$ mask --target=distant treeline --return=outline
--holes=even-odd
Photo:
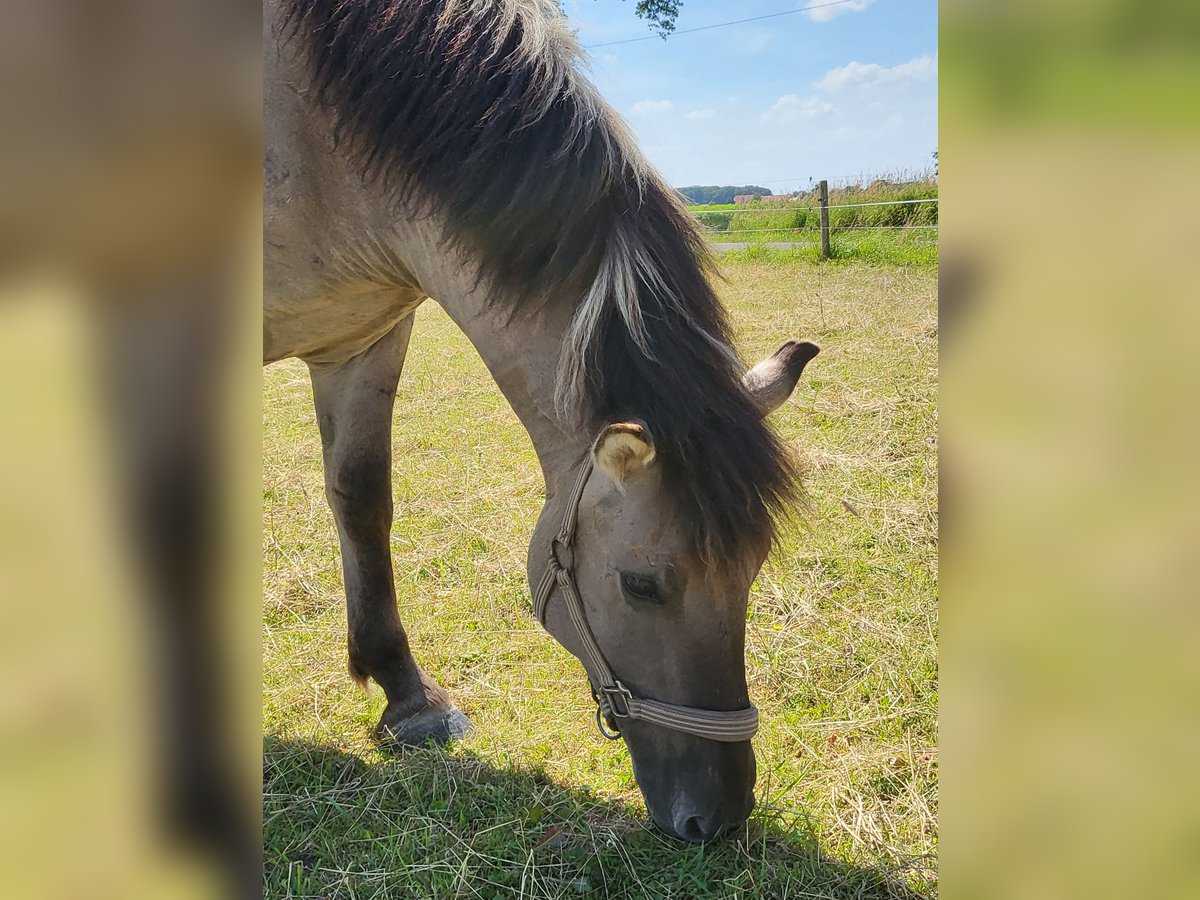
[[[723,204],[732,203],[735,195],[753,195],[770,196],[772,191],[766,188],[752,185],[736,186],[721,185],[723,186],[689,186],[676,189],[679,193],[686,197],[689,203],[694,205],[711,204]]]

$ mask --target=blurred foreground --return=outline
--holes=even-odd
[[[941,18],[942,339],[943,559],[941,739],[943,754],[942,889],[947,897],[1200,897],[1200,819],[1195,802],[1200,741],[1200,607],[1193,568],[1200,541],[1200,488],[1195,467],[1200,436],[1200,319],[1195,248],[1200,94],[1200,14],[1195,3],[944,3]]]
[[[0,857],[6,894],[22,897],[201,896],[258,890],[260,739],[258,528],[261,383],[255,262],[259,133],[259,7],[243,2],[17,0],[0,11],[0,398]],[[942,883],[950,897],[1200,896],[1195,760],[1200,757],[1200,613],[1191,566],[1200,540],[1195,464],[1200,387],[1194,217],[1200,125],[1200,24],[1195,3],[948,3],[943,6],[942,268],[946,538],[942,718],[945,780]]]
[[[134,0],[117,4],[17,1],[0,10],[0,428],[0,864],[4,897],[251,896],[259,891],[258,537],[261,328],[257,259],[260,135],[260,12],[253,2]]]

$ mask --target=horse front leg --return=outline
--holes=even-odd
[[[371,678],[383,688],[388,704],[375,731],[379,739],[417,747],[430,740],[440,744],[461,736],[470,728],[467,718],[452,705],[445,691],[424,673],[415,662],[397,608],[389,541],[393,515],[391,480],[391,423],[396,391],[413,325],[411,314],[367,350],[347,362],[336,364],[310,364],[315,404],[322,441],[326,492],[338,528],[347,601],[349,672],[363,686]]]

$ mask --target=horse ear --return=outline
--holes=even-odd
[[[765,416],[780,406],[792,393],[806,364],[819,353],[819,346],[807,341],[788,341],[770,356],[758,363],[744,374],[742,382],[755,404]]]
[[[592,449],[596,467],[605,473],[619,486],[655,462],[656,452],[652,437],[645,423],[635,421],[610,424],[601,432]]]

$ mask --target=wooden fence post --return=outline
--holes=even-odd
[[[819,184],[820,220],[820,259],[826,259],[830,257],[829,220],[828,205],[829,200],[827,180],[821,180]]]

